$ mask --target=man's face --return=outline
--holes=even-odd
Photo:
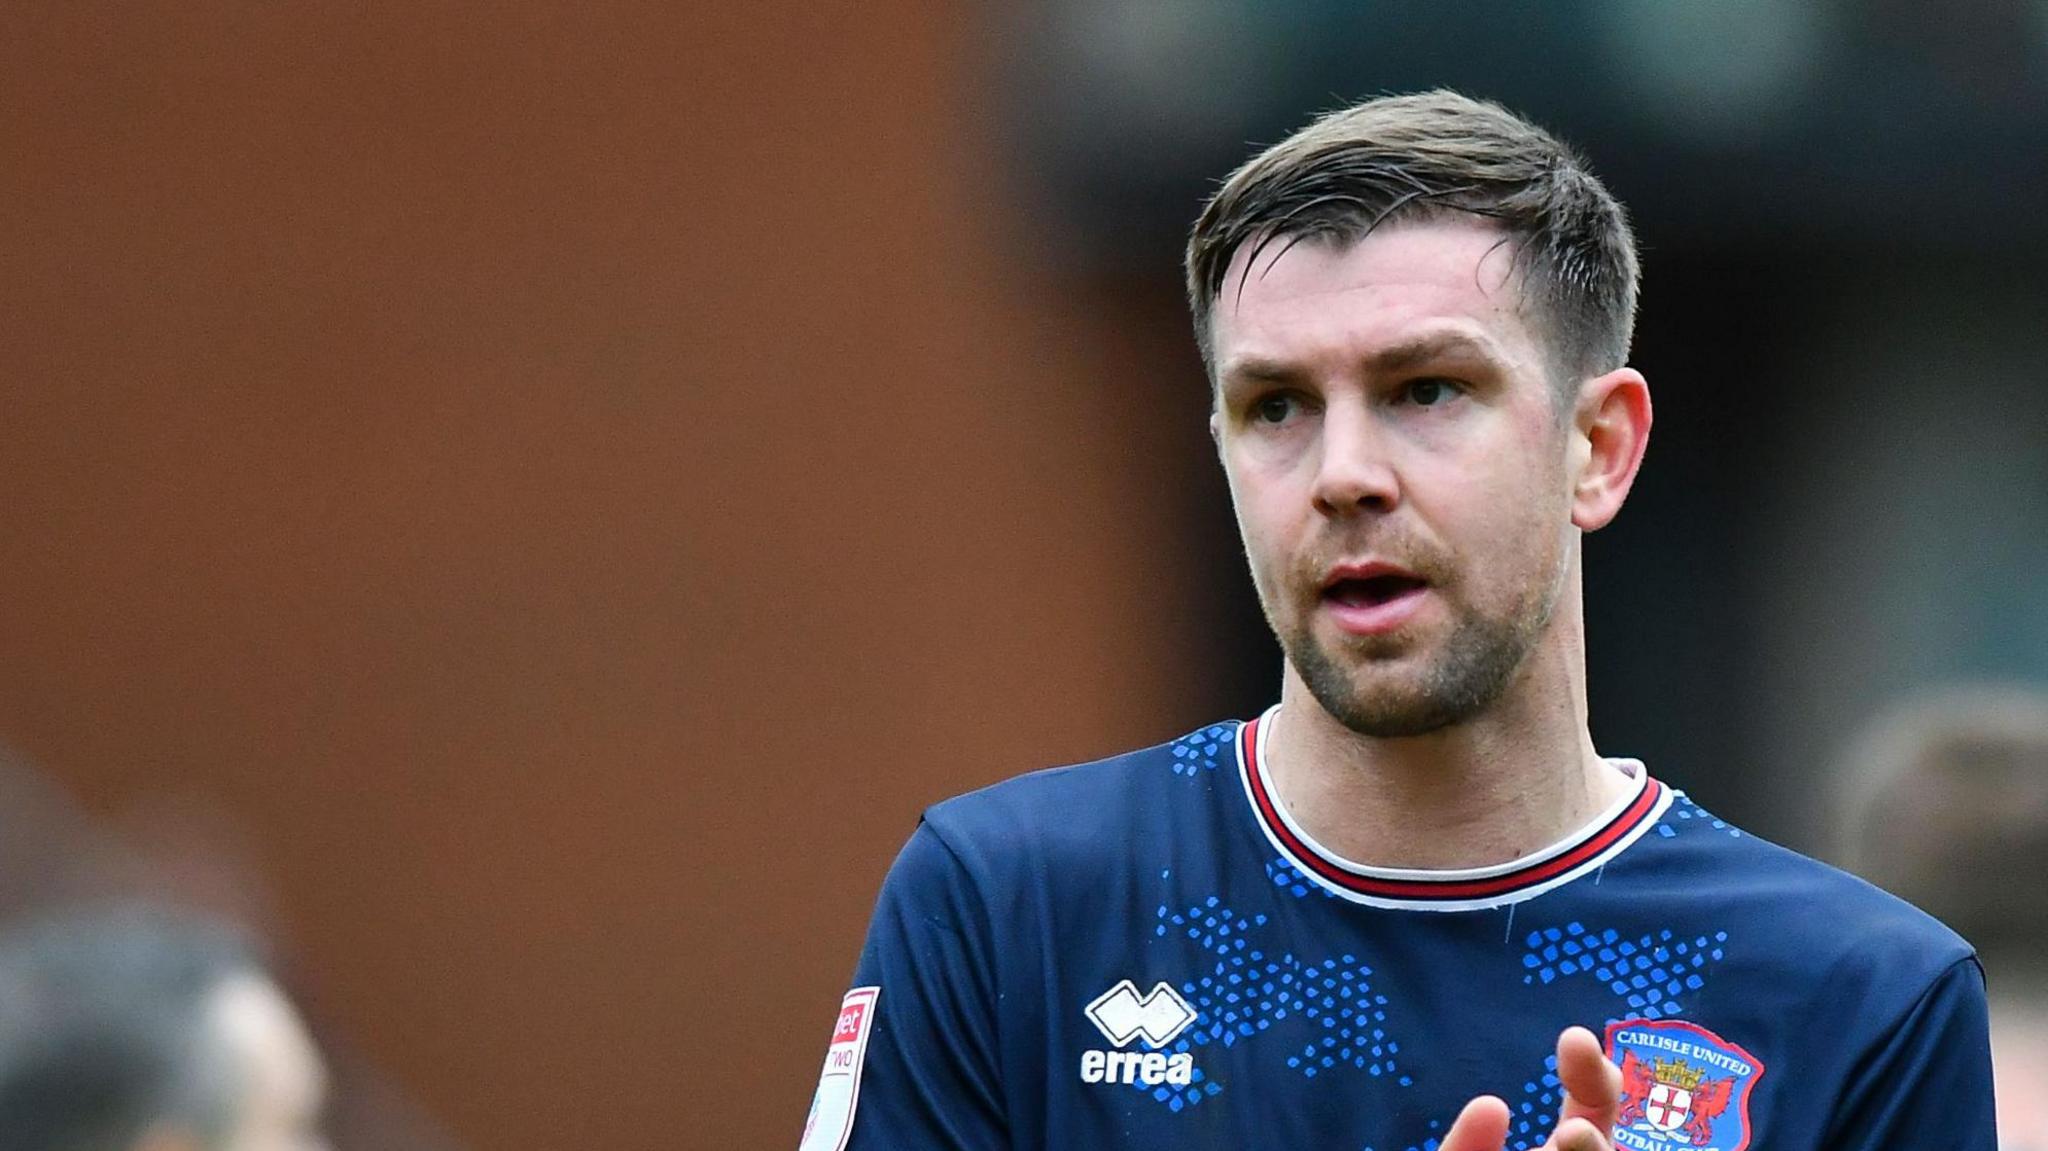
[[[1508,281],[1512,251],[1497,231],[1475,220],[1386,225],[1354,245],[1275,242],[1249,268],[1240,252],[1210,320],[1219,387],[1212,421],[1261,605],[1291,664],[1324,709],[1355,732],[1380,737],[1416,736],[1468,720],[1498,698],[1544,633],[1573,559],[1566,431],[1541,344],[1521,311],[1517,284]]]

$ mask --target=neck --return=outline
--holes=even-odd
[[[1620,798],[1630,782],[1597,754],[1586,723],[1582,629],[1575,586],[1501,699],[1474,719],[1426,735],[1392,740],[1363,736],[1347,729],[1319,705],[1291,665],[1286,669],[1280,712],[1267,741],[1271,787],[1294,820],[1318,842],[1349,860],[1374,866],[1429,869],[1485,867],[1515,860],[1559,841]]]

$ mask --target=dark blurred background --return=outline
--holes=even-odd
[[[5,771],[76,799],[5,804],[0,833],[56,843],[10,875],[8,911],[74,886],[86,837],[116,838],[152,881],[255,920],[282,946],[294,990],[416,1146],[792,1147],[878,880],[925,803],[1023,770],[1146,744],[1271,701],[1279,667],[1241,567],[1178,286],[1179,243],[1207,188],[1315,112],[1372,93],[1445,85],[1504,101],[1579,145],[1636,217],[1646,276],[1636,355],[1659,406],[1647,468],[1622,521],[1587,544],[1594,735],[1757,832],[1825,854],[1838,762],[1857,729],[1899,696],[1960,681],[2048,681],[2048,0],[1768,2],[1030,4],[317,6],[201,0],[183,5],[19,4],[0,11],[0,510],[0,738],[20,755]]]

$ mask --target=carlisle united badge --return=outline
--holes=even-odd
[[[1617,1151],[1745,1151],[1753,1136],[1748,1107],[1751,1092],[1766,1070],[1761,1062],[1746,1050],[1693,1023],[1677,1020],[1629,1019],[1608,1025],[1606,1036],[1607,1054],[1622,1071],[1622,1102],[1613,1138]]]

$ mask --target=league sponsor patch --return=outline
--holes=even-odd
[[[1761,1062],[1743,1048],[1694,1023],[1678,1020],[1629,1019],[1610,1024],[1606,1033],[1607,1054],[1622,1070],[1622,1104],[1613,1139],[1618,1151],[1744,1151],[1753,1139],[1748,1107],[1751,1092],[1766,1070]]]
[[[843,1001],[798,1151],[843,1151],[850,1137],[858,1097],[860,1077],[879,993],[879,987],[861,987],[848,992]]]

